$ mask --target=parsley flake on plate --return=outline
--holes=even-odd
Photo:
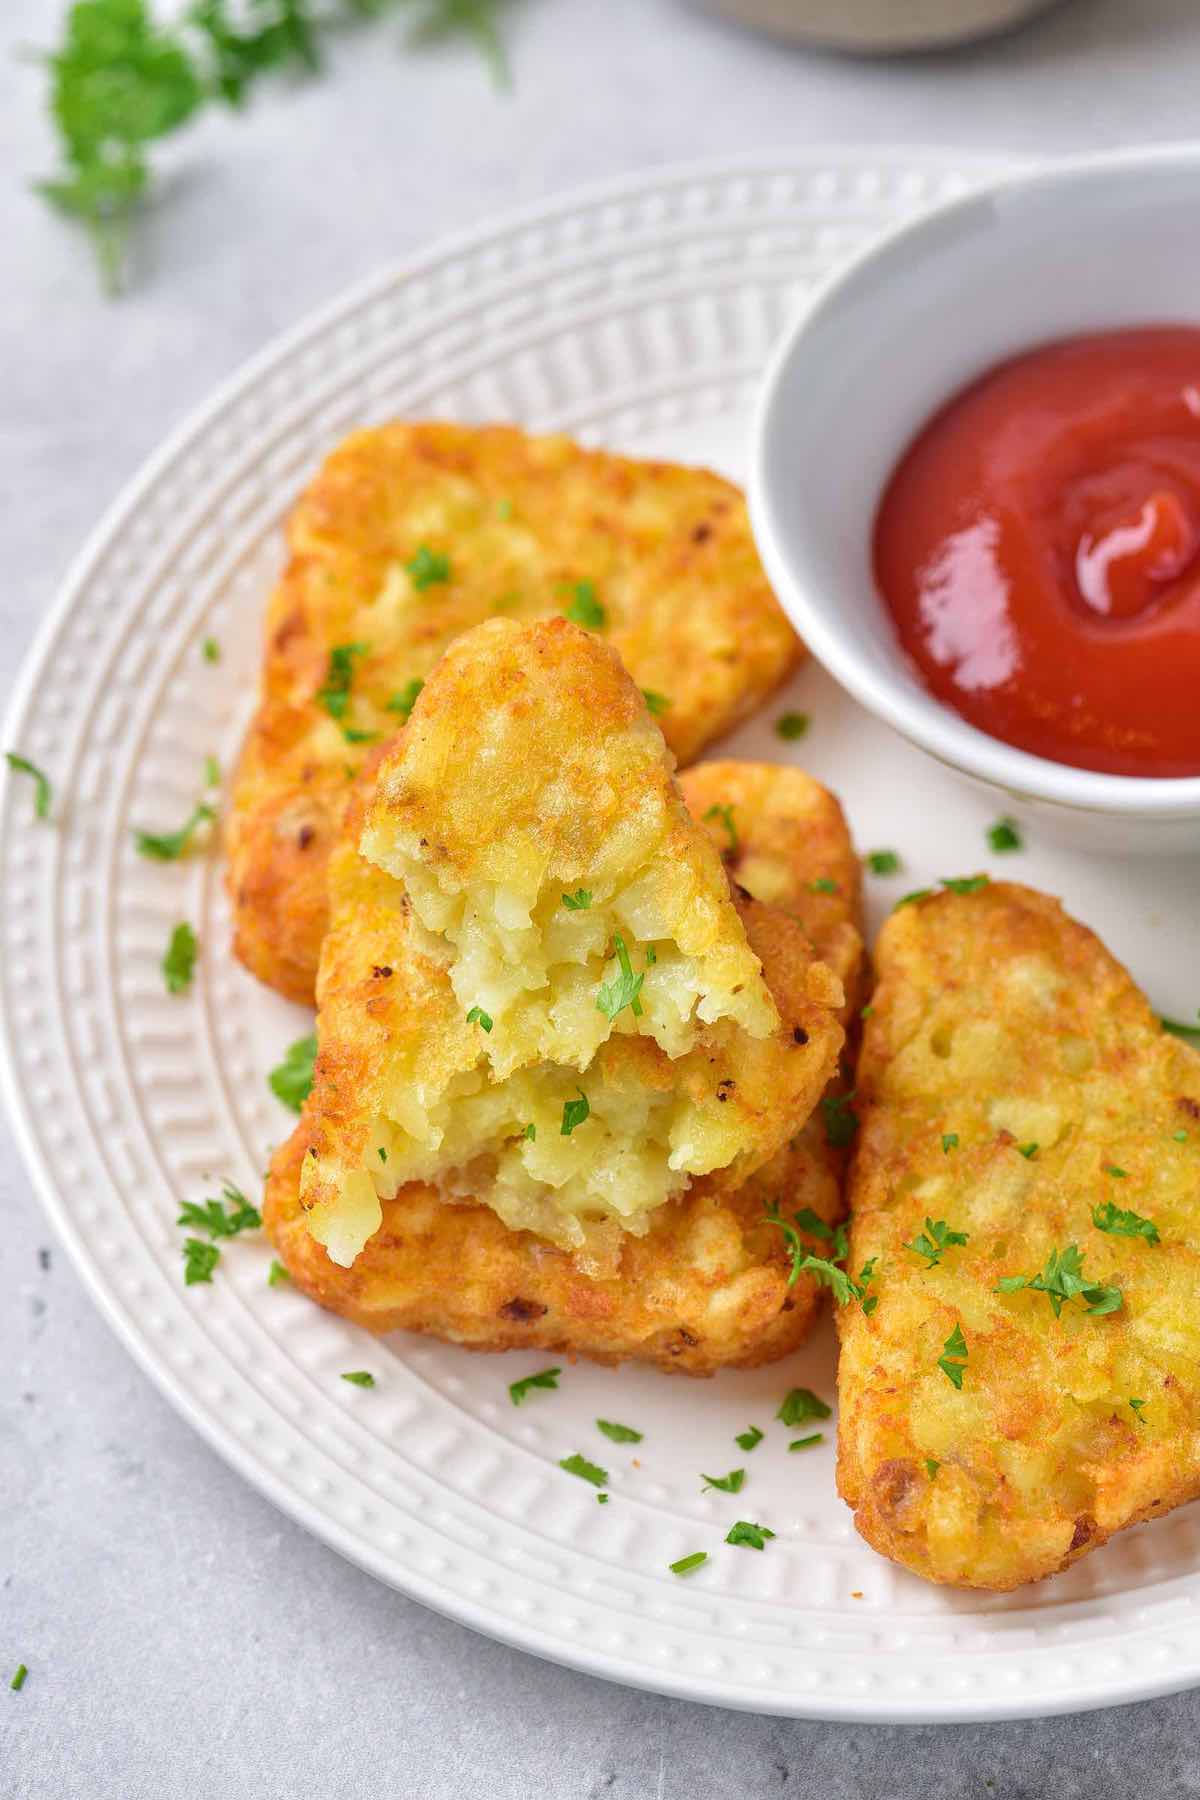
[[[926,1259],[928,1269],[937,1266],[947,1247],[966,1245],[969,1235],[950,1229],[945,1220],[935,1221],[926,1216],[925,1229],[912,1243],[904,1243],[903,1247]]]
[[[222,1184],[222,1198],[207,1197],[202,1205],[184,1201],[176,1223],[205,1233],[213,1240],[235,1237],[245,1230],[261,1228],[261,1214],[234,1184],[227,1181]]]
[[[886,876],[899,872],[902,867],[902,861],[898,853],[890,849],[882,849],[867,853],[864,859],[871,873],[878,876]]]
[[[731,1545],[752,1548],[760,1551],[764,1549],[766,1540],[774,1538],[776,1534],[766,1526],[739,1519],[731,1528],[724,1541]]]
[[[277,1259],[272,1259],[269,1268],[267,1278],[267,1285],[272,1288],[290,1282],[290,1274],[282,1262]]]
[[[668,1565],[669,1571],[678,1576],[685,1576],[701,1566],[708,1560],[708,1553],[703,1551],[696,1551]]]
[[[812,1419],[825,1420],[831,1417],[831,1407],[807,1387],[792,1388],[786,1395],[775,1416],[788,1427],[795,1427]]]
[[[587,1459],[580,1453],[576,1452],[560,1461],[558,1467],[598,1487],[607,1487],[609,1483],[608,1473],[604,1469]]]
[[[199,948],[198,941],[191,925],[185,921],[176,925],[171,934],[161,966],[167,991],[172,994],[180,994],[187,991],[192,982]]]
[[[216,758],[210,755],[204,759],[204,778],[206,786],[211,788],[219,787],[221,780],[221,773],[220,766]]]
[[[184,1275],[185,1285],[195,1285],[201,1283],[211,1283],[213,1272],[220,1261],[221,1253],[216,1244],[192,1237],[184,1239],[182,1250],[184,1261]]]
[[[652,689],[641,689],[642,695],[648,710],[652,716],[661,716],[669,710],[672,704],[670,698]]]
[[[1023,849],[1023,841],[1016,821],[1008,816],[1004,816],[987,828],[986,836],[990,849],[996,853],[1001,853],[1017,851]]]
[[[601,1492],[596,1495],[597,1504],[607,1504],[609,1501],[609,1494],[606,1492]]]
[[[484,1032],[488,1033],[492,1032],[494,1020],[480,1007],[476,1005],[471,1007],[467,1013],[466,1018],[468,1023],[478,1023]]]
[[[314,1034],[293,1042],[286,1051],[282,1061],[268,1074],[268,1083],[275,1095],[292,1110],[299,1113],[312,1087],[317,1046]]]
[[[376,1379],[371,1372],[364,1370],[357,1370],[342,1373],[341,1379],[350,1384],[363,1389],[370,1389],[376,1387]]]
[[[818,1445],[824,1441],[824,1433],[817,1432],[790,1442],[788,1446],[789,1453],[803,1450]]]
[[[204,660],[212,665],[220,661],[221,653],[218,641],[213,636],[208,636],[202,642],[202,655]]]
[[[52,800],[52,786],[44,772],[30,760],[16,751],[9,750],[5,753],[8,766],[15,772],[29,775],[34,780],[34,814],[40,821],[49,819]]]
[[[385,710],[396,713],[406,719],[410,716],[416,701],[423,689],[424,681],[414,677],[401,689],[394,693],[386,703]]]
[[[713,803],[703,815],[705,821],[716,819],[724,826],[730,840],[729,855],[736,855],[739,848],[739,838],[734,818],[734,810],[732,804]]]
[[[610,982],[601,984],[597,991],[596,1007],[612,1022],[628,1004],[635,1017],[642,1016],[643,1009],[639,996],[644,980],[644,973],[634,973],[624,939],[619,933],[614,933],[613,945],[620,971]]]
[[[21,1662],[17,1667],[10,1682],[10,1689],[15,1692],[20,1691],[24,1685],[28,1675],[28,1666]]]
[[[783,741],[798,741],[807,734],[811,723],[810,714],[795,712],[787,712],[778,718],[775,725],[776,735]]]
[[[599,1430],[608,1438],[615,1443],[640,1443],[643,1439],[643,1433],[635,1429],[619,1423],[597,1418],[596,1423]]]
[[[1114,1235],[1144,1238],[1149,1245],[1157,1245],[1160,1241],[1160,1234],[1155,1224],[1135,1211],[1118,1208],[1110,1201],[1093,1209],[1093,1223],[1098,1230]]]
[[[580,887],[572,894],[562,893],[561,898],[562,905],[569,911],[577,911],[588,910],[592,903],[592,891]]]
[[[753,1451],[763,1439],[764,1433],[758,1428],[752,1425],[745,1431],[736,1435],[734,1440],[743,1451],[748,1452]]]
[[[451,569],[448,557],[443,553],[434,551],[426,544],[422,543],[405,567],[417,591],[423,591],[431,586],[449,583],[451,576]]]
[[[1003,1277],[998,1283],[995,1292],[1010,1293],[1026,1289],[1047,1294],[1056,1318],[1060,1316],[1064,1304],[1077,1297],[1085,1301],[1087,1313],[1101,1315],[1118,1311],[1123,1304],[1120,1288],[1091,1280],[1083,1274],[1083,1255],[1074,1243],[1062,1251],[1050,1251],[1044,1270],[1036,1276]]]
[[[938,1360],[937,1365],[956,1389],[961,1391],[968,1357],[968,1349],[962,1330],[961,1323],[957,1323],[945,1342],[942,1355]]]
[[[562,1371],[560,1367],[549,1368],[511,1383],[508,1389],[513,1406],[520,1406],[533,1390],[558,1390],[558,1378]]]
[[[704,1485],[703,1492],[713,1489],[731,1493],[738,1493],[744,1485],[746,1474],[744,1467],[729,1471],[726,1475],[718,1477],[701,1472]]]
[[[570,1136],[576,1128],[586,1121],[590,1114],[590,1107],[587,1097],[580,1088],[578,1099],[564,1101],[560,1135]]]
[[[153,833],[138,829],[134,830],[135,847],[140,854],[152,860],[176,861],[186,853],[199,827],[216,819],[215,809],[206,802],[198,802],[188,820],[177,831],[165,833]]]
[[[605,627],[606,617],[604,608],[597,599],[593,583],[588,580],[580,580],[574,584],[572,598],[565,610],[565,616],[574,623],[591,630],[601,630]]]
[[[348,707],[355,669],[355,663],[369,652],[369,646],[361,641],[336,645],[331,649],[324,683],[315,696],[317,703],[334,719],[341,723]]]

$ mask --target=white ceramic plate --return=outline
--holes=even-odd
[[[671,173],[579,197],[453,244],[373,283],[259,359],[154,459],[86,548],[20,682],[4,737],[49,770],[58,794],[54,828],[33,822],[29,784],[9,779],[0,803],[2,1029],[10,1103],[40,1195],[102,1308],[144,1368],[215,1448],[294,1518],[385,1581],[484,1632],[578,1668],[673,1694],[765,1712],[872,1720],[968,1719],[1052,1712],[1147,1696],[1200,1680],[1200,1510],[1194,1507],[1128,1534],[1061,1577],[1005,1599],[941,1592],[899,1572],[863,1546],[833,1488],[833,1442],[791,1458],[774,1410],[792,1384],[834,1393],[830,1328],[788,1364],[698,1385],[645,1372],[566,1368],[560,1388],[513,1409],[507,1383],[552,1359],[476,1357],[414,1338],[376,1342],[267,1279],[268,1245],[243,1238],[228,1246],[212,1286],[183,1287],[177,1211],[227,1177],[254,1192],[269,1150],[291,1126],[263,1077],[308,1018],[258,987],[231,961],[219,865],[210,857],[157,866],[134,854],[131,828],[177,825],[194,802],[206,753],[229,765],[253,700],[262,602],[279,557],[280,517],[323,453],[352,425],[396,414],[513,419],[618,447],[741,468],[747,410],[760,369],[800,293],[873,231],[992,170],[936,155],[832,153]],[[802,760],[843,795],[861,848],[894,846],[907,858],[903,876],[871,885],[876,919],[902,888],[986,865],[987,803],[865,716],[813,666],[724,752],[787,759],[770,722],[787,705],[813,714]],[[1160,1007],[1184,1014],[1200,1006],[1196,865],[1097,862],[1030,839],[1029,850],[998,865],[1061,894],[1132,966]],[[158,967],[171,926],[186,916],[198,926],[204,957],[191,995],[166,996]],[[611,1470],[610,1504],[556,1466],[576,1450]],[[721,1543],[735,1518],[762,1520],[779,1534],[761,1554]],[[742,1495],[701,1494],[700,1471],[749,1470]],[[595,1430],[597,1414],[635,1424],[645,1442],[614,1447]],[[700,1547],[711,1560],[685,1581],[666,1565]],[[750,1456],[732,1441],[751,1422],[768,1435]],[[358,1367],[377,1374],[373,1392],[338,1379]],[[209,633],[224,647],[217,666],[200,656]]]

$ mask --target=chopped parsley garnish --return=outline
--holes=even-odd
[[[1128,1404],[1133,1411],[1136,1419],[1141,1424],[1146,1423],[1142,1417],[1142,1410],[1146,1404],[1145,1399],[1129,1397]]]
[[[513,1406],[520,1406],[532,1390],[557,1390],[558,1378],[562,1371],[560,1366],[544,1370],[511,1383],[508,1389]]]
[[[570,1136],[577,1127],[587,1120],[590,1114],[590,1107],[586,1096],[580,1088],[578,1100],[569,1100],[564,1103],[560,1135]]]
[[[619,1423],[597,1418],[596,1423],[599,1430],[608,1438],[615,1443],[637,1443],[642,1441],[644,1434],[635,1429]]]
[[[355,660],[367,654],[370,646],[360,641],[336,646],[331,649],[324,685],[316,693],[316,701],[330,716],[339,722],[343,720],[349,701],[354,675]]]
[[[634,974],[624,939],[619,933],[614,933],[613,944],[620,971],[610,982],[601,984],[597,992],[596,1005],[612,1023],[626,1005],[630,1006],[635,1017],[642,1015],[643,1009],[639,996],[644,980],[644,973]]]
[[[657,953],[653,944],[647,944],[644,953],[647,967],[654,966],[657,962]]]
[[[898,853],[889,849],[882,849],[866,853],[865,861],[871,873],[878,876],[886,876],[899,872],[903,864]]]
[[[1036,1157],[1040,1147],[1037,1141],[1032,1141],[1025,1144],[1017,1146],[1018,1152],[1021,1156],[1027,1160],[1032,1160]]]
[[[422,542],[413,556],[405,565],[414,587],[419,591],[423,591],[431,586],[448,583],[451,576],[451,569],[448,557],[444,553],[432,551],[429,546]]]
[[[20,1663],[13,1674],[10,1684],[11,1691],[20,1691],[25,1683],[28,1673],[28,1668],[24,1663]]]
[[[953,1149],[959,1147],[959,1137],[957,1133],[948,1133],[943,1135],[941,1141],[944,1154],[948,1154]]]
[[[376,741],[380,734],[376,731],[353,728],[348,726],[343,726],[343,739],[350,744],[361,744]]]
[[[184,1240],[183,1248],[185,1285],[211,1283],[213,1272],[220,1261],[220,1251],[216,1244],[191,1237]]]
[[[1044,1270],[1036,1276],[1018,1276],[1001,1278],[995,1291],[1007,1293],[1026,1289],[1046,1293],[1057,1319],[1064,1304],[1077,1296],[1087,1302],[1086,1311],[1090,1314],[1108,1314],[1119,1310],[1123,1302],[1120,1288],[1089,1280],[1083,1273],[1083,1257],[1077,1246],[1073,1244],[1062,1251],[1052,1251],[1049,1255]]]
[[[219,787],[221,780],[221,773],[220,766],[216,758],[210,755],[204,759],[204,779],[207,787]]]
[[[748,1452],[753,1451],[763,1439],[764,1433],[758,1428],[752,1425],[746,1431],[736,1435],[734,1440],[743,1451]]]
[[[261,1228],[261,1213],[248,1202],[245,1196],[235,1185],[227,1181],[222,1184],[222,1198],[206,1198],[202,1206],[192,1202],[184,1202],[176,1223],[203,1232],[211,1239],[233,1238],[245,1230]]]
[[[931,896],[933,890],[926,887],[913,890],[901,897],[895,904],[893,910],[899,910],[911,904],[917,903]]]
[[[502,521],[512,520],[514,509],[514,504],[511,498],[501,498],[496,503],[496,517]]]
[[[582,579],[574,584],[572,598],[565,610],[565,617],[587,629],[602,630],[606,621],[605,610],[596,597],[593,582]]]
[[[708,1553],[703,1551],[696,1551],[668,1565],[670,1572],[678,1576],[685,1576],[704,1564],[708,1559]]]
[[[382,1164],[386,1164],[388,1159],[388,1153],[386,1147],[379,1146],[377,1150],[378,1157]]]
[[[489,1034],[492,1030],[494,1021],[491,1016],[476,1004],[470,1008],[466,1016],[467,1023],[478,1023],[484,1032]]]
[[[199,947],[195,933],[190,923],[182,922],[174,926],[161,966],[167,991],[173,994],[184,993],[190,986],[193,978]]]
[[[739,838],[734,819],[734,810],[732,804],[713,803],[703,815],[705,821],[716,819],[722,823],[730,839],[730,854],[736,854],[739,848]]]
[[[37,819],[44,820],[49,818],[52,801],[52,786],[44,772],[30,760],[19,753],[11,750],[6,752],[6,760],[10,768],[16,772],[28,775],[34,780],[34,812]]]
[[[959,895],[973,894],[987,887],[991,878],[986,874],[977,874],[969,877],[940,878],[942,887],[949,892]]]
[[[672,702],[670,698],[652,689],[642,689],[641,691],[648,710],[652,716],[660,716],[670,709]]]
[[[1115,1178],[1123,1179],[1127,1178],[1127,1171],[1115,1165],[1107,1164],[1103,1166],[1105,1173]]]
[[[1004,816],[988,827],[986,835],[989,846],[994,853],[1014,852],[1023,848],[1023,842],[1016,821],[1008,816]]]
[[[267,1285],[273,1288],[290,1281],[291,1277],[285,1266],[277,1259],[272,1259],[269,1268],[267,1278]]]
[[[524,1129],[524,1138],[528,1141],[536,1141],[537,1135],[536,1123],[532,1122],[527,1123]]]
[[[1098,1230],[1115,1235],[1144,1238],[1148,1244],[1153,1245],[1160,1243],[1160,1234],[1153,1222],[1132,1210],[1119,1209],[1110,1201],[1093,1209],[1093,1223]]]
[[[776,735],[784,741],[797,741],[807,734],[811,723],[810,714],[794,712],[789,712],[780,716],[775,725]]]
[[[874,1274],[875,1258],[864,1265],[857,1281],[840,1265],[847,1248],[844,1228],[839,1227],[833,1235],[835,1260],[817,1257],[809,1251],[800,1234],[800,1228],[813,1228],[803,1222],[808,1209],[794,1215],[797,1224],[788,1223],[776,1207],[767,1208],[765,1215],[768,1222],[781,1228],[792,1260],[792,1268],[788,1278],[788,1286],[793,1285],[802,1273],[812,1273],[821,1284],[829,1286],[838,1304],[847,1304],[853,1299],[858,1299],[865,1314],[870,1315],[878,1303],[878,1295],[867,1295],[867,1287]]]
[[[151,833],[135,828],[134,835],[135,847],[141,855],[154,860],[165,861],[178,860],[188,848],[198,828],[216,817],[215,809],[206,802],[200,802],[195,807],[189,818],[177,831],[168,833]]]
[[[935,1478],[941,1465],[939,1460],[932,1458],[928,1458],[925,1462],[926,1471],[931,1481]]]
[[[825,876],[816,878],[808,884],[810,892],[824,894],[835,894],[840,891],[838,883],[831,878]]]
[[[785,1426],[794,1427],[813,1419],[825,1420],[831,1417],[831,1407],[808,1388],[800,1387],[789,1391],[775,1415]]]
[[[387,701],[385,710],[399,714],[406,719],[410,716],[416,701],[423,689],[424,683],[420,678],[413,678]]]
[[[961,1390],[969,1351],[959,1322],[945,1342],[942,1355],[938,1360],[938,1366],[957,1390]]]
[[[609,1494],[606,1492],[601,1492],[596,1495],[597,1504],[607,1504],[609,1501]]]
[[[608,1473],[602,1468],[578,1453],[574,1453],[560,1461],[558,1466],[566,1472],[570,1473],[598,1487],[607,1487],[609,1483]]]
[[[1172,1133],[1172,1141],[1179,1143],[1188,1142],[1188,1132],[1182,1128]]]
[[[315,1034],[296,1041],[287,1048],[282,1061],[268,1074],[268,1083],[275,1095],[287,1106],[296,1112],[300,1112],[313,1084],[315,1059],[317,1052],[317,1040]]]
[[[205,661],[211,664],[217,663],[220,659],[221,653],[219,643],[213,636],[208,636],[202,642],[202,654]]]
[[[831,1226],[812,1209],[806,1206],[798,1210],[793,1216],[798,1227],[811,1235],[835,1245],[837,1259],[844,1259],[846,1251],[846,1233],[844,1225]]]
[[[725,1476],[715,1477],[702,1472],[702,1479],[705,1485],[701,1492],[711,1489],[732,1493],[738,1493],[744,1485],[746,1474],[744,1467],[729,1471]]]
[[[573,894],[562,893],[561,898],[562,905],[569,911],[578,911],[590,909],[592,902],[592,892],[580,886]]]
[[[950,1229],[944,1220],[935,1221],[926,1216],[924,1231],[911,1243],[902,1245],[927,1260],[927,1268],[937,1266],[948,1247],[965,1245],[968,1241],[968,1234]]]
[[[1200,1024],[1195,1025],[1177,1021],[1167,1017],[1160,1017],[1160,1023],[1163,1029],[1169,1033],[1187,1041],[1200,1045]]]
[[[856,1090],[851,1090],[844,1094],[823,1097],[820,1102],[826,1140],[831,1147],[841,1149],[848,1147],[853,1141],[859,1128],[859,1120],[851,1105]]]
[[[868,1003],[860,1009],[860,1018],[865,1020],[870,1018],[873,1014],[874,1010],[873,1004]]]
[[[789,1453],[806,1449],[824,1442],[824,1433],[817,1432],[795,1440],[791,1441],[788,1446]]]
[[[371,1372],[364,1370],[357,1370],[342,1373],[341,1379],[350,1384],[365,1389],[370,1389],[376,1387],[376,1379]]]
[[[760,1551],[764,1549],[766,1540],[774,1538],[776,1534],[766,1526],[747,1521],[739,1520],[731,1528],[724,1541],[731,1545],[753,1548]]]

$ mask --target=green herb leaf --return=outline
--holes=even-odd
[[[410,716],[417,699],[423,690],[424,682],[417,678],[413,678],[387,701],[385,710],[396,713],[406,719]]]
[[[959,1138],[957,1133],[948,1133],[943,1135],[941,1141],[944,1154],[948,1154],[953,1149],[957,1148],[959,1144]]]
[[[216,758],[210,755],[205,758],[203,767],[205,784],[210,788],[219,787],[221,780],[221,773],[220,766]]]
[[[1142,1410],[1146,1404],[1145,1399],[1132,1397],[1128,1399],[1128,1404],[1133,1411],[1136,1419],[1141,1424],[1146,1423],[1142,1417]]]
[[[987,830],[987,841],[992,851],[998,853],[1017,851],[1023,848],[1023,841],[1016,821],[1006,815],[993,823]]]
[[[1171,1134],[1172,1140],[1179,1143],[1183,1143],[1188,1141],[1188,1132],[1182,1128]]]
[[[926,1216],[925,1229],[912,1243],[902,1245],[925,1259],[929,1268],[937,1266],[947,1247],[966,1245],[969,1235],[950,1229],[944,1220],[935,1221]]]
[[[834,880],[828,877],[817,877],[808,884],[810,892],[831,895],[839,892],[839,884]]]
[[[404,565],[417,591],[423,591],[431,586],[445,584],[451,580],[451,569],[448,557],[444,553],[432,551],[427,544],[421,543],[414,556]]]
[[[753,1548],[760,1551],[764,1548],[766,1540],[774,1538],[776,1534],[765,1526],[740,1519],[731,1528],[724,1541],[731,1545]]]
[[[791,1441],[788,1446],[789,1453],[803,1450],[824,1442],[824,1433],[817,1432],[796,1440]]]
[[[520,1406],[532,1390],[557,1390],[558,1378],[562,1371],[560,1366],[544,1370],[511,1383],[508,1389],[513,1406]]]
[[[180,922],[173,930],[161,964],[167,991],[173,994],[185,993],[192,983],[199,946],[192,926],[186,922]]]
[[[609,1501],[609,1494],[606,1492],[601,1492],[596,1495],[597,1504],[607,1504]]]
[[[17,752],[9,750],[5,753],[8,765],[15,772],[26,774],[32,778],[35,784],[34,791],[34,813],[39,820],[49,819],[52,800],[52,787],[50,781],[41,769],[31,761]]]
[[[670,709],[672,702],[668,697],[652,689],[642,689],[641,691],[648,710],[652,716],[662,716]]]
[[[220,1260],[220,1251],[216,1244],[191,1237],[185,1239],[182,1249],[184,1260],[184,1278],[186,1286],[202,1283],[211,1283],[213,1273]]]
[[[596,1423],[599,1430],[614,1443],[637,1443],[642,1441],[644,1434],[637,1430],[622,1424],[597,1418]]]
[[[480,1006],[476,1005],[471,1007],[467,1013],[466,1018],[468,1023],[478,1023],[485,1033],[491,1033],[494,1021]]]
[[[943,1354],[938,1360],[937,1365],[956,1389],[961,1390],[968,1356],[967,1345],[959,1322],[943,1345]]]
[[[342,1373],[341,1379],[350,1384],[365,1389],[373,1389],[376,1385],[376,1380],[373,1374],[364,1369]]]
[[[940,878],[942,887],[952,893],[959,895],[973,894],[989,886],[990,878],[987,874],[977,874],[969,877]]]
[[[572,894],[562,893],[561,898],[562,905],[569,911],[578,911],[590,909],[592,902],[592,891],[580,887]]]
[[[202,802],[197,804],[188,820],[175,832],[158,834],[134,829],[135,846],[139,853],[150,859],[164,861],[178,860],[188,849],[196,832],[202,824],[210,822],[217,817],[214,808],[209,804]]]
[[[608,1473],[602,1468],[589,1460],[579,1453],[574,1453],[560,1461],[558,1466],[566,1472],[570,1473],[598,1487],[606,1487],[609,1483]]]
[[[1037,1155],[1040,1146],[1035,1140],[1017,1147],[1018,1153],[1027,1160],[1033,1160]]]
[[[287,1268],[277,1259],[272,1259],[269,1268],[267,1278],[267,1285],[272,1288],[290,1282],[291,1278]]]
[[[856,1097],[853,1089],[844,1094],[823,1097],[820,1102],[826,1139],[831,1148],[846,1149],[853,1141],[859,1129],[859,1120],[850,1103]]]
[[[316,701],[329,715],[340,723],[344,718],[348,706],[357,660],[368,654],[369,646],[361,642],[340,644],[331,649],[324,685],[315,694]]]
[[[776,735],[784,741],[798,741],[807,734],[811,723],[810,714],[789,711],[778,718],[775,725]]]
[[[738,1493],[744,1485],[746,1474],[745,1468],[738,1468],[721,1477],[715,1477],[702,1472],[702,1480],[705,1485],[702,1492],[714,1489],[731,1493]]]
[[[1093,1209],[1093,1223],[1097,1229],[1109,1234],[1132,1237],[1142,1237],[1150,1246],[1160,1243],[1160,1234],[1153,1222],[1134,1211],[1121,1209],[1109,1201]]]
[[[736,1435],[734,1440],[743,1451],[748,1452],[753,1451],[763,1439],[764,1433],[758,1428],[752,1425],[745,1431]]]
[[[343,737],[346,742],[353,745],[363,744],[375,741],[381,736],[379,732],[343,726]]]
[[[902,867],[901,857],[895,851],[888,849],[867,852],[865,860],[871,873],[878,876],[887,876],[898,872]]]
[[[708,1561],[708,1552],[700,1551],[690,1554],[668,1565],[669,1571],[679,1576],[685,1576]]]
[[[901,897],[895,904],[893,911],[899,910],[911,904],[917,903],[932,895],[933,890],[927,887],[913,890]]]
[[[20,1691],[24,1685],[28,1674],[28,1667],[22,1661],[17,1667],[12,1677],[10,1684],[11,1691]]]
[[[1002,1277],[995,1291],[1007,1293],[1028,1289],[1047,1294],[1056,1318],[1060,1315],[1064,1304],[1075,1297],[1084,1299],[1088,1314],[1107,1314],[1119,1310],[1123,1302],[1120,1288],[1092,1281],[1083,1273],[1083,1255],[1073,1243],[1062,1251],[1051,1251],[1042,1272],[1035,1276]]]
[[[931,1458],[927,1458],[925,1464],[927,1474],[930,1480],[933,1480],[936,1476],[941,1464],[937,1459]]]
[[[723,825],[730,839],[729,855],[736,855],[739,848],[739,838],[734,818],[734,810],[731,804],[713,803],[703,815],[705,821],[716,819]]]
[[[639,996],[644,980],[644,973],[634,974],[624,939],[619,933],[614,933],[613,944],[620,971],[610,982],[599,985],[597,993],[596,1006],[612,1023],[627,1004],[635,1016],[641,1016],[643,1011]]]
[[[837,1304],[847,1304],[852,1299],[858,1299],[869,1316],[877,1303],[877,1296],[866,1297],[866,1285],[873,1276],[874,1259],[864,1266],[859,1281],[855,1281],[840,1264],[846,1253],[845,1229],[839,1227],[834,1236],[835,1260],[820,1258],[810,1253],[800,1234],[799,1223],[804,1214],[795,1214],[796,1224],[789,1223],[774,1206],[765,1211],[766,1221],[780,1227],[793,1260],[787,1284],[792,1286],[802,1273],[812,1273],[818,1281],[830,1287]],[[810,1219],[817,1217],[806,1210]]]
[[[528,1141],[536,1141],[537,1137],[537,1132],[536,1123],[532,1122],[527,1123],[524,1129],[524,1138]]]
[[[776,1416],[785,1426],[795,1427],[813,1419],[824,1420],[831,1417],[831,1407],[808,1388],[800,1387],[790,1390],[779,1407]]]
[[[1200,1024],[1194,1025],[1174,1020],[1166,1017],[1161,1017],[1160,1022],[1163,1029],[1169,1033],[1191,1043],[1200,1045]]]
[[[560,1135],[570,1136],[577,1127],[587,1120],[590,1114],[590,1107],[586,1096],[580,1088],[578,1100],[569,1100],[564,1103]]]
[[[235,1237],[245,1230],[261,1228],[261,1214],[236,1186],[227,1181],[222,1184],[222,1198],[207,1198],[202,1205],[185,1201],[177,1218],[177,1224],[204,1232],[213,1240]]]
[[[220,661],[221,653],[219,642],[213,637],[209,636],[204,639],[201,647],[203,659],[210,664],[215,664]]]
[[[593,584],[586,579],[574,583],[573,596],[565,611],[565,617],[587,629],[600,630],[604,628],[606,621],[605,609],[597,600]]]
[[[315,1034],[295,1041],[287,1048],[282,1061],[268,1074],[268,1082],[274,1094],[287,1106],[299,1114],[313,1085],[315,1060],[317,1053],[317,1040]]]

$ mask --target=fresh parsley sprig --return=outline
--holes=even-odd
[[[910,1243],[904,1243],[903,1247],[926,1259],[928,1269],[937,1266],[948,1247],[965,1245],[968,1241],[968,1234],[950,1229],[946,1221],[942,1220],[935,1221],[926,1216],[925,1230]]]
[[[315,1034],[295,1041],[287,1049],[282,1060],[268,1075],[268,1084],[278,1099],[295,1112],[299,1113],[313,1085],[317,1040]]]
[[[1002,1277],[997,1285],[996,1292],[1010,1293],[1025,1289],[1046,1294],[1057,1318],[1068,1301],[1077,1297],[1086,1302],[1086,1313],[1100,1315],[1112,1313],[1122,1308],[1123,1298],[1120,1288],[1094,1281],[1084,1275],[1082,1252],[1073,1244],[1062,1250],[1050,1251],[1043,1271],[1035,1276]]]

